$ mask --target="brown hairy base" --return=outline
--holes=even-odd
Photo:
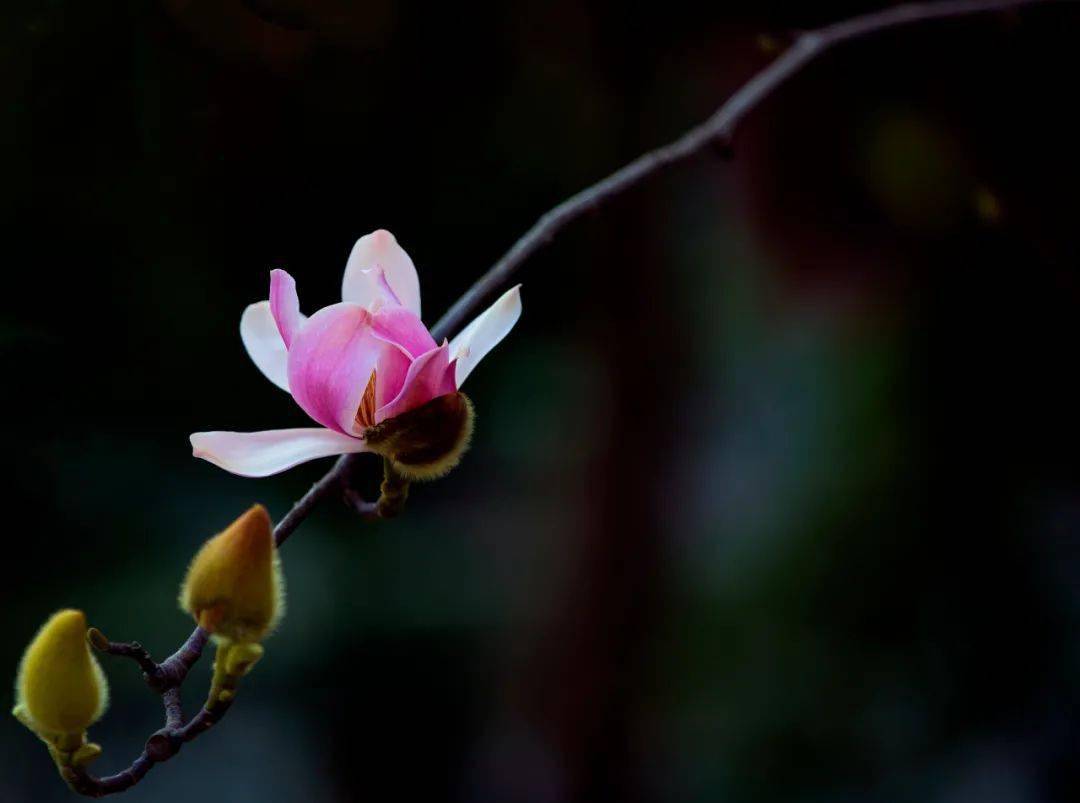
[[[415,409],[385,421],[365,431],[365,439],[373,451],[392,460],[396,468],[408,478],[420,480],[431,479],[444,475],[457,464],[468,445],[473,429],[473,405],[464,394],[458,392],[438,397]]]

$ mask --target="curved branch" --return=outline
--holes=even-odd
[[[670,143],[646,153],[595,184],[577,193],[548,211],[479,279],[456,301],[431,330],[437,342],[457,331],[479,308],[484,299],[505,284],[522,263],[548,243],[566,225],[665,168],[711,147],[729,146],[734,130],[746,115],[770,96],[775,89],[813,60],[840,44],[885,30],[929,21],[1071,0],[945,0],[941,2],[910,3],[871,13],[800,34],[786,51],[737,91],[709,118]]]
[[[886,30],[928,21],[1072,0],[946,0],[900,5],[800,34],[785,52],[732,95],[712,116],[671,143],[644,154],[614,173],[549,210],[513,245],[511,249],[461,296],[431,330],[437,342],[457,331],[486,297],[503,285],[526,260],[548,242],[566,225],[665,168],[716,145],[728,145],[738,123],[780,85],[821,54],[842,43]],[[76,792],[96,798],[126,790],[139,782],[153,766],[174,756],[184,743],[193,740],[217,723],[228,710],[228,703],[203,708],[186,723],[180,700],[180,689],[208,641],[208,633],[197,627],[177,652],[158,665],[139,643],[111,643],[98,632],[89,634],[93,644],[102,651],[134,660],[143,671],[148,685],[162,697],[166,724],[149,738],[144,749],[128,768],[111,776],[96,778],[83,769],[64,768],[64,777]],[[326,475],[316,482],[275,527],[275,544],[282,545],[323,499],[335,492],[366,518],[379,518],[397,511],[393,504],[364,502],[350,487],[350,477],[359,455],[342,455]]]
[[[154,765],[167,761],[177,754],[184,743],[192,741],[218,723],[228,711],[231,703],[220,701],[211,708],[204,705],[190,721],[186,721],[181,702],[180,690],[190,670],[199,659],[209,639],[209,632],[197,626],[182,645],[170,656],[159,664],[139,642],[111,642],[99,629],[91,628],[87,635],[91,644],[101,652],[131,659],[142,670],[145,681],[150,688],[161,695],[166,720],[162,728],[150,735],[141,754],[125,769],[110,776],[96,777],[82,767],[66,768],[62,774],[73,790],[85,796],[97,798],[121,792],[140,782]],[[356,455],[343,455],[325,475],[298,501],[274,528],[275,545],[280,546],[293,533],[322,499],[336,490],[344,492],[343,483],[353,465]]]
[[[143,672],[144,679],[148,686],[161,696],[165,717],[164,725],[147,739],[142,752],[127,768],[113,775],[102,777],[93,776],[83,767],[64,767],[62,775],[74,791],[89,797],[100,797],[124,791],[139,782],[155,764],[167,761],[179,751],[188,729],[185,725],[180,690],[190,670],[199,659],[209,639],[209,633],[197,626],[182,645],[168,658],[159,664],[154,661],[148,651],[137,642],[111,642],[97,628],[91,628],[87,635],[90,642],[99,651],[133,660]]]

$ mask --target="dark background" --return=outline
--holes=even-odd
[[[283,550],[291,609],[226,722],[127,794],[126,801],[631,801],[1027,803],[1076,800],[1080,784],[1080,472],[1077,465],[1076,321],[1080,302],[1076,8],[1056,5],[887,33],[833,52],[792,80],[739,128],[731,160],[705,153],[576,223],[524,268],[521,324],[468,381],[480,418],[472,452],[448,479],[415,489],[404,518],[372,526],[324,505]],[[138,639],[163,657],[192,627],[174,604],[179,578],[196,547],[257,499],[279,516],[330,464],[324,460],[263,481],[234,477],[189,456],[190,431],[304,426],[305,415],[249,363],[236,330],[243,305],[266,296],[270,267],[288,267],[309,311],[334,301],[351,242],[379,226],[391,229],[417,262],[429,324],[549,206],[706,116],[798,30],[870,9],[859,2],[406,4],[284,0],[139,3],[11,0],[0,28],[0,197],[4,556],[2,666],[13,677],[21,650],[50,611],[76,605],[114,639]],[[114,705],[90,734],[106,748],[99,772],[126,766],[162,715],[130,663],[106,659]],[[0,726],[0,801],[71,801],[38,741],[9,717]],[[184,691],[193,711],[209,677],[201,665]]]

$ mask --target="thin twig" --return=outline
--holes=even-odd
[[[817,57],[839,44],[885,30],[922,22],[1072,0],[947,0],[896,6],[800,34],[781,56],[763,69],[726,101],[711,117],[672,142],[643,155],[597,183],[567,199],[543,215],[490,270],[474,283],[432,328],[436,342],[457,331],[487,296],[502,286],[519,267],[569,223],[663,169],[711,147],[728,147],[737,124],[752,110],[763,102],[777,87]],[[161,695],[166,716],[164,727],[150,736],[144,749],[128,768],[112,776],[96,778],[83,769],[65,771],[65,777],[75,791],[93,798],[124,791],[139,782],[153,766],[174,756],[183,744],[194,739],[218,722],[229,708],[228,703],[203,708],[189,721],[185,722],[179,691],[192,666],[200,657],[209,637],[205,630],[196,628],[177,652],[158,665],[138,643],[114,643],[90,634],[92,643],[105,652],[134,660],[143,671],[149,686]],[[280,547],[323,499],[338,491],[354,509],[369,519],[383,515],[383,502],[367,503],[352,489],[349,480],[358,455],[345,455],[300,499],[274,529],[275,543]],[[386,512],[396,512],[390,503]]]
[[[64,776],[73,790],[90,797],[101,797],[123,791],[141,780],[154,765],[168,760],[177,753],[184,742],[186,729],[181,701],[181,688],[190,670],[199,659],[209,639],[209,633],[197,626],[182,645],[168,658],[160,664],[154,662],[148,651],[137,642],[111,642],[96,627],[88,631],[88,639],[95,648],[103,652],[133,660],[143,672],[144,679],[149,687],[161,696],[165,717],[164,725],[147,739],[143,751],[128,768],[111,776],[95,777],[82,767],[65,768]]]
[[[143,672],[148,682],[152,678],[156,678],[159,671],[159,666],[152,658],[149,652],[138,642],[111,642],[98,628],[89,628],[87,635],[88,639],[93,646],[100,651],[116,656],[129,658],[135,662]]]
[[[112,642],[94,627],[87,633],[91,644],[102,652],[131,659],[139,666],[149,687],[161,695],[165,716],[165,725],[149,737],[142,752],[129,767],[111,776],[95,777],[83,768],[69,769],[64,776],[73,790],[88,797],[101,797],[124,791],[142,780],[154,765],[167,761],[177,754],[184,743],[194,740],[221,720],[230,707],[228,703],[219,703],[212,708],[203,707],[186,723],[179,692],[191,668],[200,658],[209,638],[209,633],[200,627],[196,627],[182,645],[159,665],[139,642]],[[274,529],[275,543],[279,546],[288,538],[324,497],[341,487],[343,479],[351,468],[353,455],[345,455],[299,500]]]

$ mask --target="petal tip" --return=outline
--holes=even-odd
[[[271,273],[270,296],[269,300],[272,315],[286,347],[290,346],[292,339],[302,322],[295,280],[289,273],[282,269],[273,269]]]

